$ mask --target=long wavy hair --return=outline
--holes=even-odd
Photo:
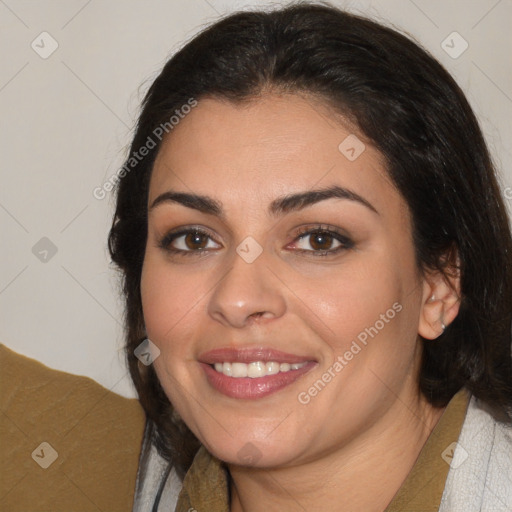
[[[512,308],[512,239],[509,221],[492,162],[477,120],[463,93],[447,71],[418,44],[394,30],[329,5],[306,2],[273,10],[234,13],[200,32],[169,60],[146,94],[124,172],[119,173],[116,208],[109,237],[110,255],[121,271],[125,304],[125,335],[127,364],[160,453],[174,464],[180,476],[186,472],[200,444],[184,423],[176,417],[152,366],[143,366],[133,352],[145,337],[140,285],[147,235],[147,200],[152,168],[161,143],[154,130],[164,125],[170,130],[169,119],[193,98],[199,102],[206,96],[241,103],[271,91],[313,94],[337,112],[350,119],[384,156],[389,177],[405,199],[412,214],[414,243],[419,270],[450,271],[457,255],[461,282],[461,309],[456,319],[436,341],[424,341],[419,387],[428,400],[436,406],[445,406],[457,391],[464,387],[477,397],[510,417],[512,398],[511,324]],[[135,162],[132,156],[147,144],[150,136],[155,146]]]

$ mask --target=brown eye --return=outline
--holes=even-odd
[[[350,249],[354,247],[354,243],[347,237],[333,230],[327,230],[323,228],[313,228],[301,233],[294,241],[289,248],[295,249],[302,253],[308,253],[312,256],[324,256],[333,255],[341,251]]]
[[[311,247],[315,250],[323,251],[331,249],[334,242],[334,237],[330,234],[326,232],[316,232],[308,235],[309,239],[309,243]]]
[[[187,253],[192,254],[202,253],[207,251],[220,249],[221,245],[214,240],[208,232],[196,229],[186,229],[176,232],[167,234],[158,244],[160,248],[166,251],[179,254],[183,254]]]
[[[209,237],[202,233],[198,232],[191,232],[184,237],[184,242],[186,246],[189,250],[199,250],[203,249],[207,246]]]

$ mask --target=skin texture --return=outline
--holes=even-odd
[[[457,281],[449,283],[440,275],[421,273],[416,266],[408,206],[387,177],[380,153],[350,124],[333,118],[332,112],[312,98],[269,93],[241,105],[205,98],[166,138],[156,160],[150,184],[149,207],[160,194],[171,191],[210,196],[222,207],[222,215],[211,215],[169,200],[149,209],[148,238],[141,283],[142,300],[148,336],[162,351],[154,364],[160,381],[179,414],[209,451],[227,463],[232,477],[232,510],[333,510],[342,502],[346,510],[382,511],[396,493],[441,414],[420,395],[417,383],[422,344],[417,334],[432,340],[441,334],[441,321],[448,325],[458,313]],[[253,400],[229,398],[211,387],[197,358],[211,349],[226,348],[271,348],[313,359],[317,364],[293,384],[264,398]],[[355,355],[307,405],[298,400],[350,347],[359,334],[376,323],[395,303],[402,309]],[[361,196],[377,211],[351,199],[330,198],[294,211],[271,213],[268,206],[279,197],[334,186],[343,187]],[[301,228],[333,227],[353,242],[345,249],[319,257],[315,235],[299,238]],[[181,227],[200,226],[209,233],[202,251],[186,245],[184,237],[173,240],[172,247],[190,250],[185,254],[168,252],[158,244],[167,233]],[[365,150],[352,162],[337,147],[351,133],[365,143]],[[236,253],[237,246],[250,235],[264,251],[250,264]],[[249,445],[255,455],[252,465],[241,465],[240,451]],[[340,242],[327,238],[327,246],[336,249]]]

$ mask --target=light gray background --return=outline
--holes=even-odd
[[[0,67],[1,147],[0,231],[2,242],[0,272],[0,343],[58,369],[89,376],[120,395],[135,396],[125,369],[122,348],[122,307],[117,288],[118,281],[106,251],[106,241],[113,205],[111,196],[99,201],[93,197],[93,188],[100,186],[122,165],[143,94],[168,57],[200,29],[223,14],[239,8],[268,5],[268,2],[250,2],[230,0],[46,0],[0,0]],[[479,119],[501,175],[503,192],[512,211],[511,132],[512,106],[511,26],[512,0],[378,0],[338,1],[332,3],[380,20],[409,33],[445,65],[465,91]],[[470,45],[457,59],[447,54],[441,45],[454,30]],[[33,252],[34,245],[45,236],[58,248],[56,254],[42,262]],[[44,60],[31,46],[33,40],[40,53],[50,50],[51,40],[40,33],[47,32],[59,44],[56,51]],[[457,35],[452,44],[452,52],[461,49],[462,40]]]

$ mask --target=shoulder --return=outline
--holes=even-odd
[[[137,468],[145,421],[144,413],[137,400],[124,398],[103,387],[91,379],[51,369],[34,360],[18,354],[0,344],[0,397],[2,438],[1,449],[0,487],[1,505],[10,510],[98,510],[131,510]]]
[[[462,429],[458,440],[450,467],[440,508],[440,512],[507,511],[512,510],[512,424],[508,421],[497,419],[496,414],[473,396],[470,401]]]

